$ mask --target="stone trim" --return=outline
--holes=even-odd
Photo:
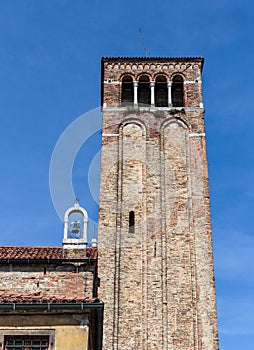
[[[204,133],[191,133],[190,132],[189,137],[204,137],[207,135]]]
[[[190,81],[187,80],[182,83],[187,84],[201,84],[201,81],[197,80],[196,82],[196,80]]]
[[[115,134],[111,133],[113,134],[107,134],[105,133],[101,135],[104,137],[115,137],[113,136],[119,137],[119,134]]]
[[[122,82],[120,81],[105,81],[102,83],[107,84],[113,85],[111,84],[116,85],[122,85]]]

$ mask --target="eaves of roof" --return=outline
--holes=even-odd
[[[117,57],[112,57],[102,57],[102,62],[138,62],[136,61],[145,62],[149,62],[153,61],[166,63],[171,62],[186,62],[190,61],[195,62],[201,62],[201,68],[203,67],[204,61],[204,57],[199,56],[195,57],[121,57],[123,56]]]
[[[73,250],[65,249],[62,247],[48,246],[50,247],[44,246],[0,246],[0,263],[21,262],[41,262],[48,261],[46,262],[69,261],[77,261],[96,260],[98,257],[98,248],[87,247],[85,250],[77,249],[75,254],[73,254]]]

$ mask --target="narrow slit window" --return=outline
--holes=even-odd
[[[124,106],[133,103],[134,99],[134,93],[133,80],[131,76],[127,75],[128,76],[124,76],[122,80],[122,105]]]
[[[178,75],[175,75],[172,82],[172,103],[173,107],[183,107],[184,105],[184,93],[183,84],[183,80],[182,76]]]
[[[134,233],[135,231],[135,215],[134,211],[130,211],[129,216],[129,233]]]
[[[143,75],[139,78],[138,85],[138,103],[142,105],[142,104],[146,105],[150,105],[151,103],[151,97],[150,82],[149,77],[145,75]]]
[[[165,76],[161,75],[157,77],[156,76],[155,85],[155,106],[158,107],[167,107],[168,105],[168,93],[167,80]]]

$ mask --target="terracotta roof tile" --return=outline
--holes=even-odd
[[[73,250],[68,250],[61,247],[55,246],[0,246],[0,263],[2,259],[58,259],[65,259],[78,258],[78,257],[82,258],[97,259],[98,255],[98,251],[97,248],[87,247],[85,252],[77,250],[80,254],[73,254]]]
[[[97,298],[83,297],[85,298],[76,298],[56,297],[58,296],[52,297],[44,296],[39,293],[41,292],[34,292],[36,293],[31,293],[22,295],[18,294],[2,295],[0,295],[0,304],[7,303],[80,303],[80,302],[84,303],[88,303],[99,302],[99,299]]]

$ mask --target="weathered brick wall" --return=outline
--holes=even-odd
[[[104,349],[135,350],[148,349],[201,350],[216,350],[218,346],[212,249],[210,220],[209,196],[203,113],[201,89],[201,60],[187,60],[162,59],[151,59],[146,62],[133,59],[104,60],[104,100],[107,104],[103,111],[103,128],[99,225],[99,268],[101,280],[100,297],[105,303]],[[163,72],[170,79],[175,72],[184,75],[185,108],[176,110],[165,108],[159,115],[154,107],[133,111],[116,107],[120,105],[121,77],[124,72],[131,73],[136,81],[141,72],[151,75],[151,81],[159,73]],[[135,234],[128,231],[128,220],[131,209],[135,212]]]
[[[42,264],[30,264],[6,264],[0,265],[0,278],[1,282],[0,287],[0,300],[4,299],[25,300],[29,298],[36,300],[37,299],[51,299],[49,300],[67,299],[72,300],[76,299],[93,298],[93,272],[86,269],[84,264],[78,267],[71,264],[65,264],[61,265],[57,264],[52,264],[48,265]]]

